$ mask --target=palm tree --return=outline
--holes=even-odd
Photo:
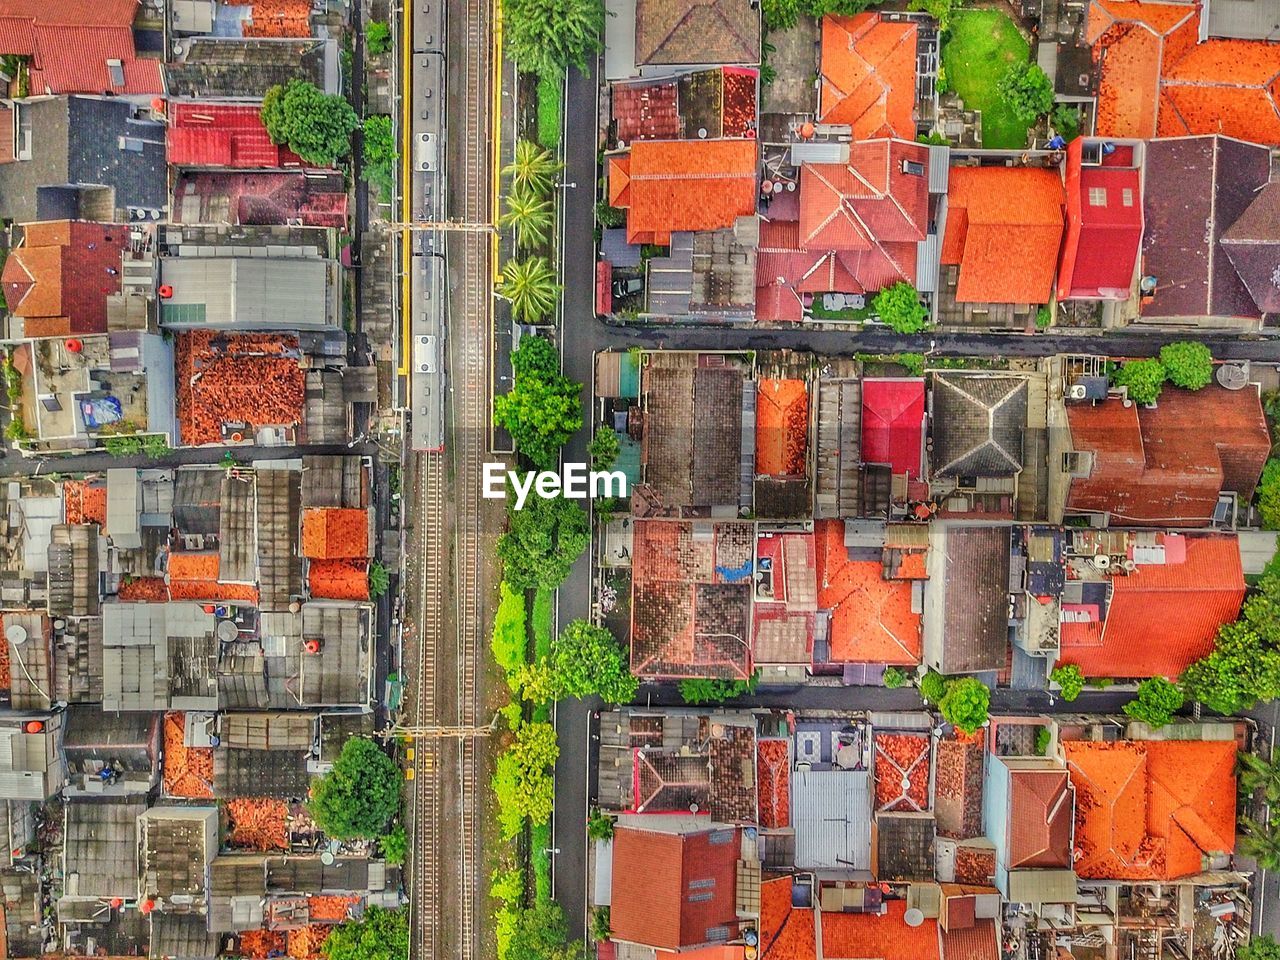
[[[554,211],[550,200],[544,198],[525,188],[516,188],[506,197],[506,210],[500,219],[502,227],[515,228],[518,246],[528,249],[540,246],[548,240],[554,217]]]
[[[1255,754],[1247,753],[1239,753],[1241,785],[1248,794],[1253,794],[1261,788],[1269,804],[1280,803],[1280,750],[1275,750],[1269,761]]]
[[[546,257],[533,257],[523,260],[511,260],[503,267],[500,294],[511,302],[513,314],[517,322],[532,324],[540,323],[553,311],[562,288],[555,281],[555,272]]]
[[[533,141],[521,140],[516,143],[514,160],[502,170],[503,174],[511,177],[513,190],[523,190],[545,197],[549,195],[554,185],[554,179],[564,166],[557,162],[549,152]]]
[[[1280,869],[1280,823],[1274,820],[1269,820],[1265,823],[1261,823],[1245,816],[1240,822],[1243,835],[1239,838],[1238,847],[1240,852],[1256,860],[1259,866],[1271,870]]]

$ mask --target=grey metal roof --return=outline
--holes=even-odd
[[[258,546],[257,553],[260,609],[267,611],[285,611],[291,601],[302,594],[302,562],[297,549],[300,519],[300,480],[297,471],[281,470],[260,470],[256,472],[257,494],[255,539]]]
[[[51,530],[48,552],[48,586],[47,609],[53,616],[97,616],[99,608],[99,563],[98,546],[99,536],[95,526],[87,524],[57,524]]]
[[[86,617],[70,621],[60,640],[53,648],[54,697],[58,700],[70,703],[101,703],[103,694],[102,621],[100,617]]]
[[[339,857],[330,865],[323,864],[317,855],[300,856],[273,856],[266,859],[266,884],[268,893],[349,893],[383,889],[388,875],[384,862],[355,857]]]
[[[155,910],[151,915],[151,928],[149,957],[153,960],[213,960],[220,952],[219,936],[208,929],[204,918],[194,915],[175,915]]]
[[[204,912],[204,895],[207,883],[207,869],[216,851],[218,832],[218,811],[216,807],[153,807],[143,813],[139,819],[140,847],[143,852],[142,891],[144,895],[164,900],[164,909],[176,912]]]
[[[224,747],[274,751],[306,751],[310,749],[315,738],[316,714],[267,712],[263,713],[227,713],[221,717],[219,736]]]
[[[141,533],[142,493],[137,469],[108,469],[107,479],[106,531],[115,545],[125,549],[136,548],[142,546]]]
[[[214,634],[215,617],[196,603],[171,602],[163,604],[110,603],[103,606],[104,710],[216,709],[218,642]]]
[[[306,706],[364,706],[370,701],[370,658],[371,625],[370,608],[366,605],[329,602],[312,602],[304,605],[302,611],[302,638],[294,643],[301,665],[301,705]],[[319,654],[305,653],[302,648],[302,640],[318,638],[323,642]]]
[[[626,241],[626,228],[607,228],[602,231],[600,254],[602,258],[608,261],[616,268],[633,268],[641,265],[641,247],[637,244],[631,244]]]
[[[342,372],[335,370],[308,370],[305,376],[303,419],[307,442],[313,444],[334,444],[346,442],[350,435],[348,402],[344,394],[344,378]]]
[[[41,923],[40,880],[33,872],[6,868],[0,871],[0,893],[3,897],[6,949],[8,957],[40,957],[44,952]]]
[[[949,371],[934,374],[932,385],[932,449],[930,458],[933,475],[948,477],[1009,477],[1021,472],[1023,440],[1027,425],[1028,378],[998,373]]]
[[[871,840],[871,791],[869,774],[865,771],[800,769],[792,773],[793,821],[796,837],[795,866],[800,869],[868,870],[870,866]]]
[[[26,639],[19,643],[5,637],[0,641],[7,644],[10,664],[9,707],[18,710],[46,710],[51,706],[53,688],[50,644],[51,624],[47,616],[38,612],[10,612],[3,615],[3,623],[6,633],[13,627],[21,627]]]
[[[238,476],[225,475],[222,480],[219,519],[219,561],[218,580],[230,582],[253,583],[256,579],[258,547],[257,541],[256,484],[254,476],[242,474]]]
[[[64,893],[66,897],[131,898],[137,890],[138,872],[137,819],[148,808],[144,797],[123,800],[74,800],[67,803],[65,810],[65,835],[63,859]]]
[[[164,67],[168,92],[173,97],[240,98],[260,100],[271,86],[287,84],[291,79],[304,79],[325,90],[325,45],[336,44],[335,40],[199,37],[184,41],[186,53],[182,61],[167,63]],[[327,93],[339,93],[338,89],[326,89]]]
[[[160,713],[106,713],[95,704],[71,704],[65,713],[66,720],[63,741],[63,755],[73,782],[82,777],[82,792],[100,789],[95,783],[98,772],[110,762],[120,773],[117,783],[122,792],[145,792],[157,779],[160,735]]]
[[[367,485],[367,472],[359,457],[351,456],[325,455],[304,457],[301,478],[301,504],[303,508],[320,507],[361,508],[368,506]]]
[[[38,733],[25,733],[22,728],[23,719],[15,717],[0,727],[0,799],[17,800],[43,800],[60,790],[64,782],[63,771],[57,752],[61,734],[62,714],[54,713],[44,718],[45,729]]]
[[[1207,13],[1208,36],[1212,37],[1275,41],[1280,40],[1280,9],[1265,0],[1206,0],[1204,5]]]
[[[280,256],[180,256],[160,260],[160,281],[173,288],[173,295],[162,303],[161,324],[185,328],[285,329],[327,326],[335,320],[330,307],[337,262],[315,258]]]
[[[215,535],[219,530],[219,515],[221,504],[221,483],[224,470],[204,467],[184,468],[177,471],[174,482],[173,511],[174,524],[181,533]]]

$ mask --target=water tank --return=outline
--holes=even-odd
[[[1144,294],[1153,294],[1157,288],[1158,282],[1157,277],[1150,275],[1146,275],[1141,278],[1140,283],[1140,292]]]
[[[908,926],[913,927],[921,927],[925,918],[923,912],[918,908],[913,907],[906,910],[903,916],[904,923]]]
[[[28,631],[24,626],[14,623],[5,628],[5,637],[8,642],[14,645],[20,645],[28,639]]]

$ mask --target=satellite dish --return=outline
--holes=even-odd
[[[911,927],[918,927],[922,925],[925,917],[921,910],[913,907],[906,910],[903,917],[905,924]]]
[[[11,624],[5,628],[5,637],[8,642],[14,645],[20,645],[28,639],[28,632],[26,628],[19,624]]]
[[[334,864],[336,858],[332,852],[326,850],[321,853],[320,858],[321,863],[326,866],[330,866]]]

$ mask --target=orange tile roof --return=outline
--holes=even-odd
[[[256,604],[259,598],[258,590],[253,585],[238,583],[226,583],[219,581],[220,560],[217,553],[207,552],[179,552],[168,555],[168,587],[170,600],[215,601],[242,601]]]
[[[756,433],[756,474],[771,476],[803,476],[807,471],[808,397],[806,381],[794,379],[765,379],[758,381]]]
[[[766,880],[761,884],[760,951],[761,960],[816,960],[816,918],[814,909],[792,906],[792,878],[789,876]]]
[[[925,919],[919,926],[913,927],[905,923],[906,900],[890,900],[885,902],[885,914],[820,912],[821,937],[824,960],[855,960],[859,958],[876,958],[880,960],[939,960],[939,929],[936,919]]]
[[[211,747],[198,748],[184,746],[186,714],[181,712],[166,713],[163,722],[163,768],[162,779],[165,794],[169,796],[197,799],[210,799],[214,797],[213,782],[213,751]]]
[[[177,410],[182,444],[191,446],[222,442],[222,425],[233,422],[248,422],[251,426],[272,425],[295,425],[301,421],[305,394],[303,373],[297,356],[298,344],[295,336],[276,334],[231,334],[201,329],[178,333],[176,353],[177,386]]]
[[[1201,13],[1199,6],[1131,0],[1092,0],[1088,15],[1086,39],[1094,46],[1094,59],[1101,64],[1096,131],[1099,136],[1149,137],[1220,133],[1267,145],[1280,144],[1280,45],[1263,41],[1214,38],[1198,43]]]
[[[276,799],[252,797],[238,797],[227,800],[226,809],[230,822],[228,841],[231,846],[262,851],[282,850],[286,852],[289,848],[287,820],[289,811],[286,802]]]
[[[757,193],[757,143],[752,140],[710,140],[702,141],[641,141],[633,144],[628,157],[610,158],[610,204],[627,209],[627,242],[669,244],[671,232],[709,230],[731,227],[737,218],[755,213]]]
[[[959,929],[953,928],[941,933],[942,955],[946,960],[997,960],[1001,956],[995,922],[991,919],[977,919],[971,927]]]
[[[107,332],[107,298],[121,291],[121,252],[128,243],[128,228],[124,225],[63,220],[26,224],[23,228],[23,243],[9,253],[0,278],[11,313],[24,318],[24,330],[28,337],[58,336]]]
[[[97,523],[100,527],[106,525],[106,486],[102,484],[79,480],[67,480],[63,486],[65,522],[72,525]]]
[[[369,556],[369,511],[363,509],[341,508],[312,508],[302,511],[302,556],[315,559],[365,558]]]
[[[1064,228],[1065,189],[1058,171],[1038,168],[980,167],[952,167],[948,192],[949,208],[940,262],[961,266],[955,299],[961,302],[1022,303],[1041,304],[1049,300]]]
[[[844,544],[844,526],[841,521],[827,520],[816,523],[818,595],[818,608],[830,611],[830,654],[832,662],[864,662],[912,666],[920,663],[922,647],[920,614],[911,611],[911,582],[884,580],[881,561],[851,560]]]
[[[307,578],[309,592],[313,598],[362,601],[369,600],[368,565],[366,560],[334,559],[311,559],[308,565]]]
[[[1204,855],[1234,850],[1236,812],[1235,743],[1182,741],[1116,742],[1067,741],[1063,747],[1076,794],[1076,873],[1088,879],[1171,880],[1200,872]]]
[[[883,20],[878,13],[863,13],[853,16],[825,16],[822,22],[820,120],[825,123],[851,125],[855,141],[891,136],[914,139],[916,132],[914,113],[916,94],[916,24],[912,22],[892,22]]]

